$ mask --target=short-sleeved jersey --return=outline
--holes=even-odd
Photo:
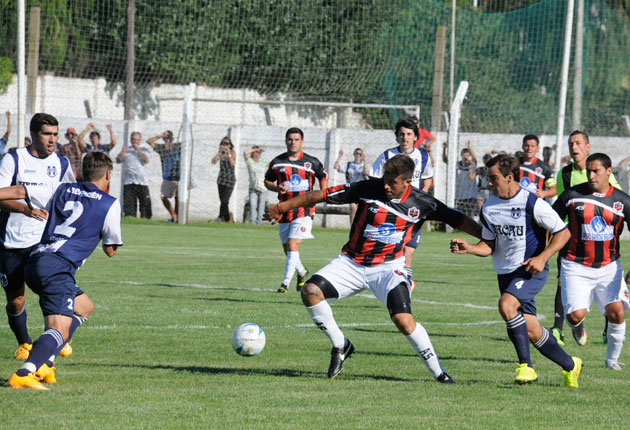
[[[346,174],[346,182],[350,183],[365,179],[365,164],[363,161],[359,163],[355,163],[353,160],[348,162],[340,165],[339,171]]]
[[[470,180],[470,169],[476,170],[476,162],[466,163],[459,161],[456,166],[456,199],[461,200],[476,198],[477,192],[477,185],[475,179]]]
[[[482,233],[482,239],[495,242],[495,247],[492,257],[494,270],[499,274],[511,273],[521,267],[521,263],[529,258],[537,256],[545,249],[547,241],[547,230],[554,234],[565,229],[566,225],[558,215],[547,202],[526,190],[521,188],[512,198],[506,199],[492,195],[484,204],[481,211]]]
[[[414,162],[416,166],[412,179],[412,186],[419,189],[422,189],[422,180],[432,178],[433,176],[433,170],[430,158],[428,153],[415,149],[410,153],[404,153],[400,152],[399,148],[395,147],[384,151],[373,163],[370,170],[370,176],[373,177],[379,178],[383,176],[384,165],[388,160],[396,155],[404,155],[410,157]]]
[[[155,144],[154,151],[158,153],[161,159],[163,179],[173,181],[180,181],[180,165],[181,143],[175,143],[168,151],[165,144]]]
[[[285,201],[289,199],[305,193],[314,189],[315,179],[321,181],[328,178],[328,173],[321,162],[316,158],[307,154],[302,152],[296,157],[291,157],[285,152],[272,160],[265,174],[265,179],[271,182],[274,182],[287,188],[287,192],[279,195],[280,201]],[[288,223],[298,218],[309,216],[313,216],[315,212],[315,205],[303,208],[299,208],[283,214],[280,223]]]
[[[575,167],[573,162],[571,164],[563,167],[557,174],[555,179],[556,181],[556,185],[557,195],[559,196],[567,189],[574,186],[587,182],[587,176],[586,169],[578,170]],[[622,189],[615,177],[612,173],[608,181],[616,188],[621,190]]]
[[[372,178],[367,180],[327,188],[324,192],[326,202],[332,204],[358,203],[357,211],[351,226],[349,241],[342,247],[342,252],[359,264],[365,266],[373,266],[402,257],[404,247],[421,227],[425,220],[438,220],[456,228],[464,221],[464,214],[448,207],[434,197],[410,186],[404,198],[388,200],[384,190],[384,182],[382,178]]]
[[[75,178],[67,158],[56,153],[52,154],[45,158],[39,158],[35,156],[26,148],[20,148],[7,154],[0,163],[0,187],[6,187],[14,185],[25,185],[42,187],[43,193],[37,193],[38,197],[31,201],[32,208],[45,209],[56,188],[60,183],[75,182]],[[39,243],[45,223],[20,213],[2,212],[0,216],[0,243],[3,247],[13,249],[23,249],[28,248]],[[19,201],[26,203],[23,199]]]
[[[630,196],[612,186],[605,195],[592,192],[588,184],[584,183],[568,189],[556,200],[553,207],[562,218],[568,217],[568,224],[571,234],[570,240],[559,254],[568,260],[577,262],[589,267],[597,268],[606,266],[620,257],[619,250],[619,238],[623,230],[623,223],[628,223],[630,219]]]
[[[63,184],[58,187],[48,205],[49,214],[41,240],[40,244],[34,252],[52,252],[68,261],[76,268],[80,267],[95,249],[101,239],[104,245],[122,245],[122,239],[120,223],[121,209],[117,199],[102,191],[95,185],[89,182]],[[26,187],[29,199],[39,191]]]
[[[535,157],[534,161],[528,162],[522,162],[520,165],[520,186],[529,191],[534,193],[539,190],[543,190],[548,189],[555,184],[554,174],[552,168],[545,162]]]

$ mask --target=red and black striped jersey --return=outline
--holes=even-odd
[[[448,207],[434,197],[411,186],[403,198],[390,200],[386,197],[383,178],[373,178],[367,180],[331,187],[324,190],[326,203],[334,204],[358,203],[358,208],[351,227],[349,240],[341,251],[358,264],[365,266],[372,266],[402,257],[405,244],[409,242],[425,220],[438,220],[456,228],[463,222],[464,216],[461,212]]]
[[[568,224],[571,234],[571,238],[559,254],[568,260],[577,262],[589,267],[598,268],[606,266],[620,257],[619,250],[619,238],[623,230],[623,222],[627,224],[630,219],[630,196],[612,186],[606,194],[593,193],[587,182],[564,191],[553,206],[562,219],[568,217]]]
[[[328,178],[328,173],[321,162],[316,158],[302,152],[296,157],[291,157],[285,152],[272,160],[265,175],[265,179],[271,182],[275,182],[279,185],[283,185],[287,188],[287,192],[283,194],[279,194],[279,199],[281,202],[305,193],[314,189],[315,177],[320,181]],[[315,212],[315,206],[311,206],[304,208],[298,208],[284,214],[279,222],[282,223],[287,223],[301,217],[313,216]]]
[[[547,189],[554,184],[554,173],[552,168],[545,162],[537,158],[536,158],[531,162],[522,162],[520,165],[520,186],[534,193],[539,190]]]

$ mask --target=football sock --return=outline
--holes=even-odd
[[[298,274],[303,275],[305,274],[307,270],[303,265],[299,257],[299,252],[298,254],[298,258],[296,268]]]
[[[8,322],[9,326],[15,335],[17,340],[18,344],[22,344],[26,343],[31,344],[33,343],[32,338],[29,336],[27,326],[27,314],[25,306],[20,313],[16,314],[12,314],[5,308],[8,318]]]
[[[86,320],[88,319],[77,315],[73,315],[72,322],[69,331],[68,339],[56,350],[54,356],[49,359],[46,363],[49,367],[54,365],[54,360],[59,354],[61,350],[62,350],[66,343],[69,343],[72,338],[73,334],[79,326],[83,324]]]
[[[564,309],[562,304],[561,291],[561,287],[558,283],[557,287],[554,304],[554,308],[555,312],[554,317],[554,323],[553,327],[558,329],[562,332],[564,320]]]
[[[578,331],[583,330],[583,326],[584,320],[583,318],[579,323],[575,324],[573,324],[568,321],[567,320],[567,324],[571,327],[572,330]]]
[[[54,329],[48,329],[35,341],[29,355],[27,360],[17,372],[18,376],[25,376],[29,373],[33,373],[49,360],[51,356],[54,356],[56,350],[64,344],[63,338],[60,332]]]
[[[334,318],[332,310],[327,301],[324,300],[315,306],[307,307],[310,316],[313,321],[329,338],[334,348],[340,348],[344,347],[345,339],[344,335],[339,328]]]
[[[405,336],[413,348],[432,374],[434,378],[436,378],[445,371],[444,370],[441,365],[427,333],[425,329],[420,323],[416,323],[416,329],[409,335],[405,335]]]
[[[510,339],[515,347],[520,364],[525,363],[530,367],[533,367],[530,356],[528,331],[526,323],[522,313],[518,313],[515,317],[510,320],[506,321],[507,332]]]
[[[616,324],[609,321],[608,323],[607,342],[607,351],[606,360],[618,360],[625,340],[626,323]]]
[[[556,338],[551,334],[549,330],[543,327],[543,333],[541,337],[537,342],[533,343],[534,345],[541,354],[562,367],[566,371],[570,371],[573,369],[574,365],[573,359],[563,350],[557,342]]]
[[[283,284],[288,286],[291,282],[291,280],[295,271],[300,260],[299,256],[299,252],[295,251],[288,251],[287,256],[285,264],[285,270],[284,275]]]

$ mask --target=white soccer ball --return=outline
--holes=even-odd
[[[257,324],[251,323],[245,323],[236,328],[231,339],[232,346],[237,353],[243,356],[254,356],[259,354],[263,349],[265,345],[266,339],[264,331]]]

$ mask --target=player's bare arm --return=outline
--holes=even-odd
[[[276,183],[265,179],[264,183],[266,188],[271,191],[276,192],[280,194],[285,194],[287,191],[287,187],[286,187],[282,185],[276,185]]]
[[[282,214],[297,208],[311,206],[324,201],[324,191],[320,190],[315,191],[311,191],[288,200],[283,202],[280,202],[275,205],[268,205],[267,212],[268,216],[272,224],[275,224],[281,218]]]
[[[537,274],[543,271],[546,263],[552,256],[562,249],[571,236],[568,227],[553,235],[551,240],[540,254],[534,257],[525,260],[522,264],[527,272],[534,274]]]
[[[26,216],[42,221],[47,220],[48,214],[45,209],[41,209],[33,208],[26,204],[16,201],[18,199],[22,199],[26,198],[26,192],[24,186],[20,185],[10,186],[11,187],[0,188],[0,209],[10,212],[21,213]]]
[[[470,254],[482,257],[486,257],[491,255],[494,251],[495,245],[494,241],[481,240],[476,244],[471,244],[463,239],[455,238],[451,240],[450,245],[451,252],[457,254]]]
[[[482,240],[482,229],[481,225],[476,222],[472,219],[466,215],[463,222],[458,228],[458,230],[462,231],[478,239]]]

